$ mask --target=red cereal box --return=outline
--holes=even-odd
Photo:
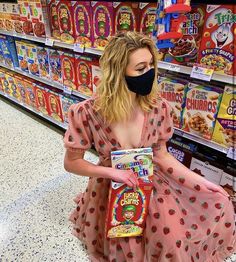
[[[26,93],[27,100],[27,104],[31,107],[33,108],[37,108],[35,94],[35,87],[36,81],[35,81],[31,79],[24,79],[24,85]]]
[[[49,17],[51,29],[51,35],[55,38],[60,40],[59,18],[58,20],[58,8],[59,0],[50,0],[48,6]]]
[[[113,16],[113,3],[109,2],[92,1],[93,24],[93,47],[103,50],[105,50],[104,49],[108,42],[108,38],[115,33],[112,31],[114,30],[113,23],[114,20]]]
[[[93,93],[96,93],[96,89],[101,79],[101,68],[99,66],[99,61],[95,59],[93,59],[92,62],[91,66],[92,68],[92,81],[93,89]]]
[[[76,90],[77,88],[77,81],[76,72],[75,67],[76,69],[76,64],[75,57],[73,53],[63,53],[62,58],[62,69],[63,85],[69,88],[70,89]]]
[[[24,78],[23,77],[19,75],[15,75],[15,82],[17,87],[19,91],[19,97],[20,101],[26,105],[28,105],[28,103],[27,99],[25,86],[24,82]]]
[[[91,64],[92,58],[87,56],[76,55],[76,72],[78,83],[78,90],[79,92],[88,96],[92,96],[93,92],[92,79],[92,71]]]
[[[74,11],[76,1],[68,1],[62,0],[58,5],[58,14],[60,33],[60,37],[62,41],[67,43],[72,44],[75,42],[75,30]]]
[[[233,7],[232,5],[207,5],[206,10],[206,15],[204,27],[203,37],[201,43],[200,51],[199,56],[199,63],[203,65],[208,66],[214,69],[218,73],[229,75],[233,75],[233,64],[235,60],[234,54],[233,35],[233,26],[234,22]]]
[[[35,89],[36,102],[37,108],[38,110],[45,115],[49,115],[49,107],[47,101],[47,92],[45,88],[37,84],[36,83],[34,87]]]
[[[76,42],[86,47],[91,47],[92,45],[92,15],[90,2],[82,1],[81,2],[77,2],[75,6],[74,12],[75,30]]]
[[[49,115],[55,120],[59,122],[63,122],[63,118],[62,111],[61,103],[59,94],[51,90],[47,90],[47,93],[46,93],[49,109]]]
[[[23,33],[27,35],[33,35],[33,27],[31,19],[29,4],[29,0],[28,1],[24,0],[20,0],[18,1],[20,8],[20,18],[22,25],[23,29]]]
[[[114,33],[120,32],[135,31],[139,31],[140,25],[140,19],[139,4],[135,2],[115,2],[113,3],[114,11],[114,21],[115,19],[114,26]]]
[[[139,5],[140,11],[140,15],[141,19],[140,24],[140,32],[151,37],[154,29],[156,16],[157,3],[140,3]]]
[[[191,12],[185,14],[187,20],[181,24],[181,31],[184,37],[177,39],[174,43],[174,47],[170,48],[169,49],[164,56],[164,61],[172,63],[185,65],[190,66],[197,62],[197,56],[199,51],[202,35],[204,22],[205,12],[205,6],[201,5],[193,5]]]

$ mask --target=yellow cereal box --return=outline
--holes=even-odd
[[[226,86],[224,92],[219,112],[217,116],[216,123],[214,131],[212,140],[226,147],[232,147],[236,145],[236,94],[236,90],[232,87],[234,86]]]

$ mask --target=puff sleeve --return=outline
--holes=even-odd
[[[66,149],[71,151],[74,152],[79,152],[84,151],[90,148],[91,148],[92,143],[93,139],[89,121],[90,119],[88,111],[83,102],[78,104],[73,105],[69,108],[68,115],[69,125],[64,137],[64,145]]]
[[[160,104],[161,118],[160,122],[161,121],[159,132],[159,140],[162,141],[168,141],[172,136],[174,131],[173,126],[173,114],[174,112],[167,100],[163,99],[162,100]]]

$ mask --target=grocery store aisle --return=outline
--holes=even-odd
[[[70,234],[71,229],[68,220],[68,216],[73,207],[72,199],[79,192],[84,190],[87,182],[87,178],[71,175],[65,172],[63,168],[63,150],[62,135],[48,126],[37,121],[37,118],[20,111],[7,103],[0,98],[0,209],[0,262],[6,262],[10,261],[19,262],[30,262],[47,261],[80,262],[89,261],[81,243],[74,237]],[[97,162],[96,156],[87,151],[86,158],[90,161]],[[236,254],[230,259],[225,260],[228,262],[236,262]]]
[[[80,261],[89,261],[84,251],[83,247],[77,239],[70,234],[71,230],[68,218],[70,211],[74,208],[73,197],[85,188],[87,182],[86,178],[68,174],[63,170],[63,150],[62,135],[44,125],[15,108],[0,99],[0,209],[0,261],[28,262],[39,261],[61,261],[65,262]],[[96,161],[96,157],[91,153],[86,154],[87,159]]]

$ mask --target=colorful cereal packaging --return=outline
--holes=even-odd
[[[44,47],[38,46],[37,47],[37,55],[39,67],[39,74],[41,77],[46,79],[50,79],[49,68],[49,49]]]
[[[62,77],[62,58],[63,52],[59,50],[53,49],[49,49],[49,69],[50,77],[52,81],[57,81],[55,82],[61,83],[63,82]]]
[[[139,5],[141,21],[140,22],[140,32],[151,37],[154,29],[155,24],[156,14],[157,4],[155,3],[140,3]]]

